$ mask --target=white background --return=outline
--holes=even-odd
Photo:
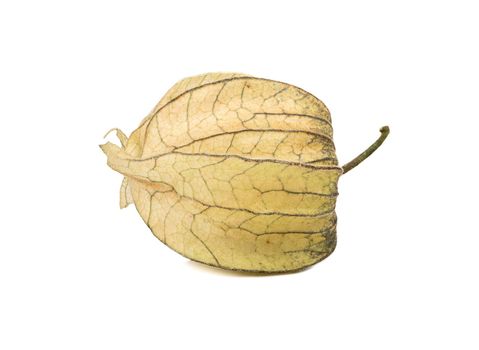
[[[478,171],[479,13],[475,1],[202,1],[2,1],[0,7],[0,180],[0,349],[474,349],[479,349],[479,288]],[[262,277],[225,272],[193,263],[173,252],[152,236],[133,207],[120,211],[118,201],[121,176],[109,169],[99,148],[104,132],[114,126],[130,133],[173,83],[184,77],[211,71],[236,71],[288,82],[310,91],[324,101],[332,113],[338,157],[345,164],[377,138],[381,125],[391,126],[391,136],[373,156],[340,180],[338,247],[331,257],[302,273]]]

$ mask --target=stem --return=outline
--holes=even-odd
[[[342,167],[343,169],[343,174],[347,173],[349,171],[354,168],[362,162],[378,149],[387,137],[389,134],[390,130],[388,126],[383,126],[380,130],[381,134],[379,138],[367,149],[351,161],[346,164]]]

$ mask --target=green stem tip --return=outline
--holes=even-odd
[[[367,158],[379,148],[382,144],[389,134],[390,130],[388,126],[383,126],[380,130],[381,134],[379,138],[368,148],[363,152],[342,167],[343,171],[343,175],[344,174],[353,169]]]

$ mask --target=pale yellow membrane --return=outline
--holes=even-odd
[[[108,157],[108,165],[125,176],[120,193],[121,208],[133,202],[139,213],[156,237],[175,251],[193,260],[228,269],[268,272],[281,272],[298,270],[316,263],[331,254],[336,245],[336,216],[334,211],[337,194],[337,181],[343,170],[337,165],[329,110],[320,100],[303,90],[285,83],[231,73],[212,73],[185,79],[174,85],[126,141],[122,136],[122,147],[107,143],[101,146]]]

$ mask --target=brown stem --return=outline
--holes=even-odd
[[[351,161],[346,164],[342,167],[343,169],[343,174],[347,173],[349,171],[354,168],[362,162],[378,149],[387,137],[389,134],[390,130],[388,126],[383,126],[380,130],[381,134],[379,138],[367,149]]]

